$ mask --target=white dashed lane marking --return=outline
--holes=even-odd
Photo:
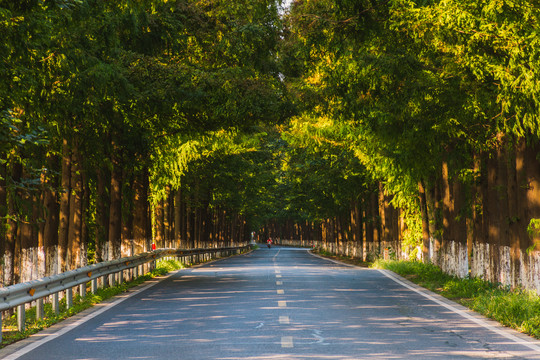
[[[288,316],[280,316],[279,319],[279,323],[282,324],[286,324],[284,325],[290,324],[290,320]]]
[[[293,339],[292,336],[283,336],[281,339],[281,344],[282,348],[292,348],[294,347],[293,343]]]

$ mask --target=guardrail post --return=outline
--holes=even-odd
[[[73,305],[73,293],[72,288],[68,288],[67,290],[66,288],[66,305],[67,309],[71,308]]]
[[[21,332],[25,331],[25,323],[26,319],[25,308],[25,304],[23,304],[17,306],[17,319],[18,331]]]
[[[0,343],[2,342],[3,338],[2,330],[3,326],[2,324],[3,316],[3,312],[0,312]]]
[[[123,271],[119,271],[121,272],[118,272],[118,283],[120,286],[123,282]]]
[[[109,286],[112,287],[116,286],[116,282],[115,273],[113,273],[109,275]]]
[[[55,314],[59,314],[59,293],[57,292],[52,295],[52,307]]]
[[[86,296],[86,283],[84,283],[79,286],[79,294],[81,298],[85,298]]]
[[[43,298],[39,298],[36,302],[36,319],[42,320],[44,317],[44,300]]]
[[[92,294],[95,294],[97,292],[98,288],[98,279],[96,278],[92,280],[91,281],[91,290]]]

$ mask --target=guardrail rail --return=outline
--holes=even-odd
[[[235,253],[239,254],[242,250],[248,249],[250,245],[236,247],[189,249],[159,249],[133,256],[90,265],[62,273],[27,282],[0,288],[0,313],[7,310],[17,307],[17,322],[19,331],[25,331],[25,305],[32,302],[36,302],[36,318],[43,318],[43,299],[52,295],[52,307],[58,312],[59,293],[65,290],[66,303],[68,308],[72,306],[73,298],[73,288],[79,286],[80,296],[85,296],[87,283],[91,281],[91,292],[97,291],[99,278],[107,277],[111,286],[123,282],[123,275],[125,270],[135,270],[133,277],[145,274],[144,265],[165,257],[173,257],[180,258],[191,257],[190,263],[194,263],[193,256],[199,256],[205,254],[224,256],[229,256]],[[2,320],[0,316],[0,343],[2,339]],[[142,271],[138,270],[142,267]]]

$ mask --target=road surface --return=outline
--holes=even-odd
[[[80,359],[95,360],[116,359],[329,359],[540,359],[540,344],[528,337],[501,327],[451,302],[420,288],[388,272],[349,266],[313,256],[304,249],[265,247],[251,253],[179,271],[162,280],[118,299],[116,303],[96,307],[90,313],[55,327],[49,336],[41,335],[1,350],[0,357],[7,360]]]

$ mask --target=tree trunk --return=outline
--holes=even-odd
[[[110,176],[104,166],[97,169],[97,187],[96,210],[96,240],[95,238],[96,246],[96,261],[101,262],[109,259],[107,241],[108,243],[109,225],[109,218],[110,202],[108,192],[108,184],[111,184]]]
[[[540,163],[538,159],[538,155],[540,151],[540,146],[538,146],[538,139],[535,139],[525,148],[524,159],[526,179],[525,190],[526,188],[525,197],[526,210],[525,215],[525,226],[529,225],[531,219],[540,219]],[[528,236],[528,241],[522,245],[526,252],[532,250],[540,250],[540,233],[534,232]]]
[[[7,168],[5,164],[1,162],[6,160],[3,157],[0,162],[0,287],[4,287],[4,278],[5,274],[4,271],[6,260],[5,258],[6,254],[6,250],[8,227],[7,219],[8,211],[8,196],[6,179],[7,177]]]
[[[89,232],[87,215],[89,210],[90,204],[90,189],[88,180],[83,172],[82,180],[83,188],[81,219],[81,236],[80,259],[80,264],[79,266],[83,267],[88,265],[88,251],[90,239]]]
[[[58,273],[58,242],[59,210],[57,202],[57,194],[55,190],[58,186],[58,178],[51,170],[45,174],[43,197],[43,206],[45,213],[45,221],[43,231],[43,240],[45,256],[45,275],[48,276],[53,275]],[[54,157],[49,157],[49,169],[57,169],[58,158]]]
[[[62,152],[62,165],[61,184],[62,192],[60,196],[59,228],[58,244],[58,263],[60,268],[60,272],[66,271],[66,258],[68,245],[70,205],[70,197],[71,189],[70,185],[71,181],[71,151],[67,139],[63,139]]]
[[[419,198],[420,208],[422,220],[422,260],[426,263],[431,262],[429,249],[430,243],[429,221],[427,204],[425,187],[422,181],[419,181],[418,184]]]
[[[174,239],[176,244],[178,244],[177,247],[180,247],[180,243],[182,236],[182,194],[180,189],[177,189],[174,194]]]
[[[169,185],[166,190],[166,194],[162,202],[162,208],[163,224],[162,222],[163,230],[162,228],[163,246],[168,247],[167,242],[171,239],[170,232],[171,228],[170,215],[170,201],[169,201],[171,190]]]
[[[380,254],[381,248],[381,216],[379,212],[379,204],[378,206],[379,199],[379,195],[378,190],[371,193],[371,210],[373,222],[373,246],[372,251],[376,254]]]
[[[15,267],[17,256],[17,244],[18,222],[19,215],[18,214],[18,210],[16,205],[17,201],[16,191],[12,190],[7,192],[7,208],[8,218],[7,223],[5,248],[4,281],[4,285],[7,286],[18,283],[19,278]],[[11,180],[14,184],[18,184],[21,180],[22,174],[22,166],[17,163],[13,163],[11,169]]]
[[[428,211],[430,242],[430,259],[435,265],[439,265],[439,253],[441,246],[442,220],[441,222],[441,200],[440,181],[435,181],[432,186],[427,188],[426,195],[426,202]]]
[[[135,200],[134,187],[134,180],[132,174],[125,170],[122,177],[123,181],[123,195],[124,193],[122,211],[121,250],[121,257],[125,257],[133,255],[133,245],[134,204]]]
[[[68,237],[68,241],[66,261],[66,266],[70,269],[77,269],[81,264],[82,225],[83,190],[82,171],[78,146],[78,145],[75,141],[72,148],[71,173],[71,188],[69,200],[69,214]]]
[[[112,158],[113,169],[111,175],[110,199],[109,220],[109,235],[108,239],[109,247],[109,260],[121,258],[121,243],[122,221],[122,198],[121,194],[122,188],[122,171],[119,159],[117,155],[113,153]]]
[[[135,252],[140,253],[144,251],[145,240],[151,236],[147,232],[147,224],[148,220],[147,217],[149,204],[148,201],[148,178],[145,170],[144,172],[136,176],[133,183],[134,201],[133,231],[133,235],[136,246]]]
[[[159,200],[154,206],[154,237],[157,244],[161,244],[164,239],[164,215],[163,200]],[[162,245],[158,245],[156,246],[160,246]]]
[[[18,255],[20,258],[19,268],[20,282],[24,282],[34,280],[35,273],[34,272],[34,255],[37,248],[37,237],[35,237],[34,227],[37,223],[33,209],[37,207],[36,200],[36,196],[35,196],[27,190],[20,188],[17,192],[17,196],[21,204],[19,226],[18,233],[20,245],[20,252]],[[24,169],[23,172],[23,178],[28,179],[29,175]]]
[[[454,241],[453,226],[452,218],[454,214],[454,204],[451,195],[449,174],[448,163],[445,161],[443,161],[442,166],[442,180],[443,216],[443,231],[442,242],[441,246],[445,252],[446,250],[446,246],[452,241]]]
[[[510,254],[510,273],[512,286],[518,286],[520,281],[520,264],[521,260],[520,245],[520,228],[523,223],[520,219],[519,209],[522,205],[519,203],[518,176],[518,171],[521,171],[523,166],[522,161],[522,154],[519,155],[520,169],[518,170],[517,164],[518,160],[518,149],[519,145],[512,144],[512,147],[507,146],[505,150],[505,156],[507,160],[507,187],[508,209],[508,228],[509,232],[508,235]]]
[[[498,270],[496,274],[497,281],[505,285],[511,285],[510,252],[510,230],[509,223],[510,217],[509,213],[508,188],[508,165],[505,148],[506,146],[506,141],[500,133],[498,137],[500,142],[496,152],[496,166],[497,175],[496,179],[497,203],[498,210],[497,213],[499,228],[499,235],[496,242],[496,247],[498,258],[497,266]]]

